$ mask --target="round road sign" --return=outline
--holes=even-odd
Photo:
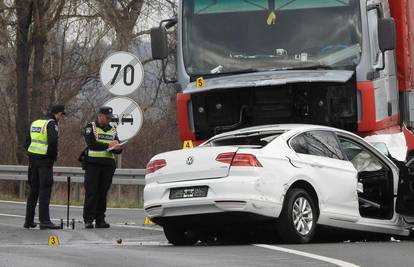
[[[138,133],[142,126],[143,120],[143,114],[140,107],[136,102],[131,99],[127,97],[115,97],[106,102],[104,106],[112,107],[113,111],[113,118],[111,123],[117,127],[118,138],[122,141],[128,140],[135,136]]]
[[[104,87],[108,89],[110,93],[121,96],[125,96],[130,94],[140,87],[144,77],[144,70],[142,65],[138,58],[134,55],[130,53],[121,51],[113,53],[106,58],[101,66],[100,71],[100,78],[102,83]]]

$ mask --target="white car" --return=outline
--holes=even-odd
[[[153,222],[162,226],[168,240],[174,245],[190,245],[201,239],[201,233],[217,231],[223,227],[267,223],[273,224],[277,229],[282,241],[289,243],[307,243],[314,237],[316,225],[323,225],[356,230],[399,235],[409,235],[414,223],[414,178],[404,164],[391,159],[361,138],[347,131],[321,126],[297,124],[282,124],[248,128],[217,135],[194,149],[179,150],[159,154],[152,158],[147,167],[146,183],[144,191],[144,209]]]

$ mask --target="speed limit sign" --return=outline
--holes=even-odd
[[[130,53],[120,51],[122,52],[116,52],[110,55],[106,58],[101,66],[100,71],[100,77],[101,81],[105,88],[109,89],[109,92],[115,95],[123,96],[128,95],[138,89],[143,81],[144,75],[144,70],[142,65],[139,59],[134,55]]]

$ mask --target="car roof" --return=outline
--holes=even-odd
[[[220,134],[214,136],[202,144],[210,142],[212,140],[222,137],[233,135],[258,132],[282,132],[290,137],[302,132],[314,130],[322,130],[329,131],[341,134],[341,133],[348,137],[352,137],[369,146],[384,160],[396,168],[397,168],[395,164],[379,150],[368,142],[359,136],[351,132],[344,130],[332,127],[318,125],[306,124],[274,124],[268,125],[257,126],[240,129],[233,131]]]
[[[343,132],[347,132],[342,130],[330,127],[317,125],[307,124],[273,124],[271,125],[266,125],[250,127],[236,130],[224,133],[217,135],[212,138],[213,139],[230,135],[234,135],[255,132],[265,132],[270,131],[268,132],[277,131],[286,132],[294,130],[295,132],[302,131],[315,130],[313,129],[334,131]]]

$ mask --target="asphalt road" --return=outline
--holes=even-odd
[[[188,247],[174,247],[167,242],[161,229],[155,226],[143,226],[145,216],[143,210],[137,209],[109,209],[107,213],[107,219],[113,226],[109,229],[84,229],[82,224],[78,222],[82,220],[82,208],[71,208],[71,218],[76,218],[76,229],[53,230],[25,229],[22,226],[24,220],[25,204],[5,202],[0,202],[0,266],[152,266],[274,266],[354,266],[393,267],[402,266],[410,267],[414,266],[414,241],[406,241],[366,242],[362,240],[355,242],[341,241],[316,243],[304,245],[260,244],[204,244]],[[66,209],[62,207],[51,207],[51,215],[58,223],[60,218],[66,218]],[[57,235],[61,246],[53,247],[48,246],[48,239],[50,235]],[[122,244],[117,243],[118,239],[122,239]]]

